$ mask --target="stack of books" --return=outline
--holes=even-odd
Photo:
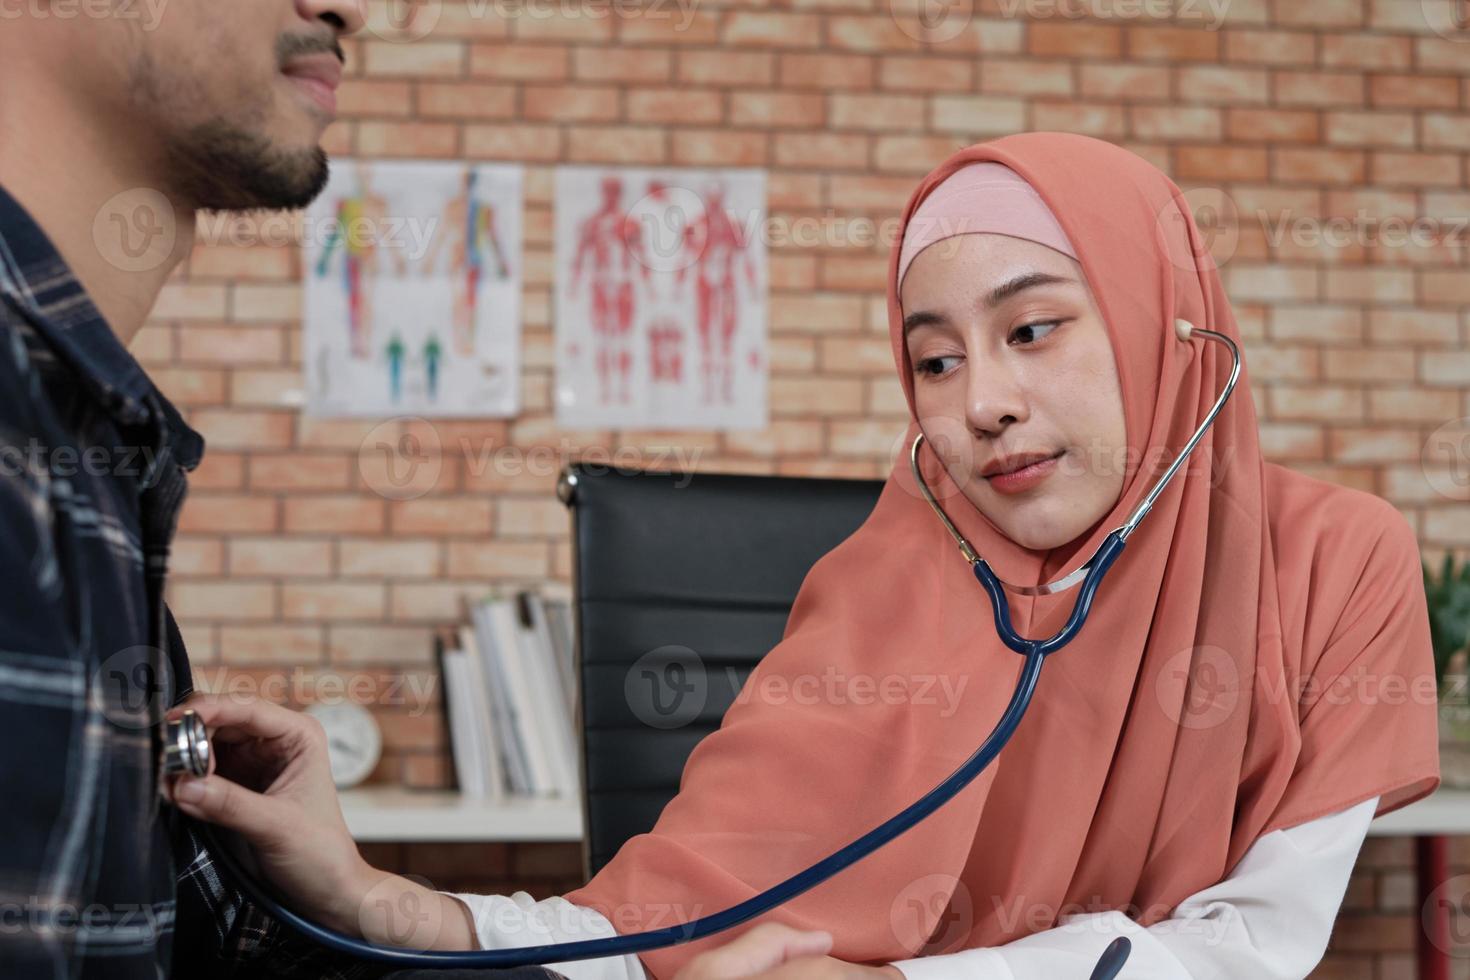
[[[468,798],[498,800],[511,796],[575,798],[579,792],[575,675],[570,598],[530,591],[497,592],[469,605],[469,623],[458,630],[457,643],[444,645],[439,653],[454,769],[461,793]]]

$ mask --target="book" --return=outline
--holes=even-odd
[[[511,792],[524,795],[536,795],[544,777],[538,775],[525,734],[528,730],[529,718],[523,716],[529,709],[529,702],[520,689],[517,672],[513,691],[512,666],[497,640],[493,617],[493,602],[486,600],[472,605],[472,633],[482,666],[482,686],[488,688],[495,733],[502,746],[501,754],[505,765],[507,783]]]

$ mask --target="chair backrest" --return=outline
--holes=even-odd
[[[621,470],[574,463],[563,471],[557,492],[571,510],[576,663],[585,826],[584,870],[590,879],[632,836],[649,831],[678,788],[683,767],[694,746],[717,727],[757,661],[780,641],[796,593],[813,564],[858,528],[875,506],[884,481]]]

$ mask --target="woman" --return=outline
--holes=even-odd
[[[1114,935],[1133,940],[1126,977],[1304,977],[1320,959],[1369,819],[1430,793],[1439,782],[1430,644],[1416,536],[1386,501],[1264,462],[1245,368],[1229,403],[1153,507],[1104,581],[1080,636],[1046,662],[1031,709],[996,763],[931,817],[851,868],[762,917],[791,927],[752,953],[753,929],[632,956],[555,965],[571,977],[702,978],[759,974],[931,978],[1084,976]],[[1031,132],[971,146],[943,161],[912,193],[888,268],[889,333],[912,418],[902,446],[923,431],[923,474],[957,527],[1005,582],[1042,585],[1071,573],[1131,513],[1199,424],[1228,379],[1232,360],[1222,344],[1175,335],[1178,319],[1240,339],[1218,275],[1175,184],[1149,163],[1114,145],[1077,135]],[[269,873],[309,909],[341,927],[382,938],[369,894],[395,900],[416,889],[442,913],[421,936],[442,948],[521,945],[662,927],[724,909],[803,869],[918,799],[964,760],[1000,715],[1022,661],[997,639],[990,605],[951,538],[915,487],[903,452],[867,522],[810,571],[779,643],[759,664],[720,726],[690,756],[680,790],[650,833],[633,837],[590,883],[560,898],[444,896],[359,866],[317,762],[296,765],[312,777],[262,778],[266,796],[237,792],[227,821],[252,837]],[[765,681],[832,675],[846,679],[899,677],[907,698],[762,699]],[[1075,589],[1051,596],[1009,596],[1014,627],[1025,637],[1051,636],[1073,611]],[[289,714],[210,702],[206,722],[252,735]],[[214,775],[204,804],[180,803],[195,816],[219,819],[222,782]],[[961,694],[953,700],[919,696],[939,679]],[[311,841],[284,841],[280,823],[310,827]],[[1034,456],[1051,460],[1026,474],[1003,475]]]

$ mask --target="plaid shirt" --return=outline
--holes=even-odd
[[[0,746],[0,787],[0,960],[6,980],[106,977],[110,980],[210,977],[267,977],[357,980],[389,974],[388,967],[351,960],[301,939],[244,899],[217,868],[191,820],[162,802],[158,792],[163,714],[193,691],[187,654],[163,596],[170,544],[186,491],[186,475],[201,460],[203,443],[118,340],[44,233],[18,203],[0,187]],[[461,974],[535,980],[561,977],[539,966]]]

